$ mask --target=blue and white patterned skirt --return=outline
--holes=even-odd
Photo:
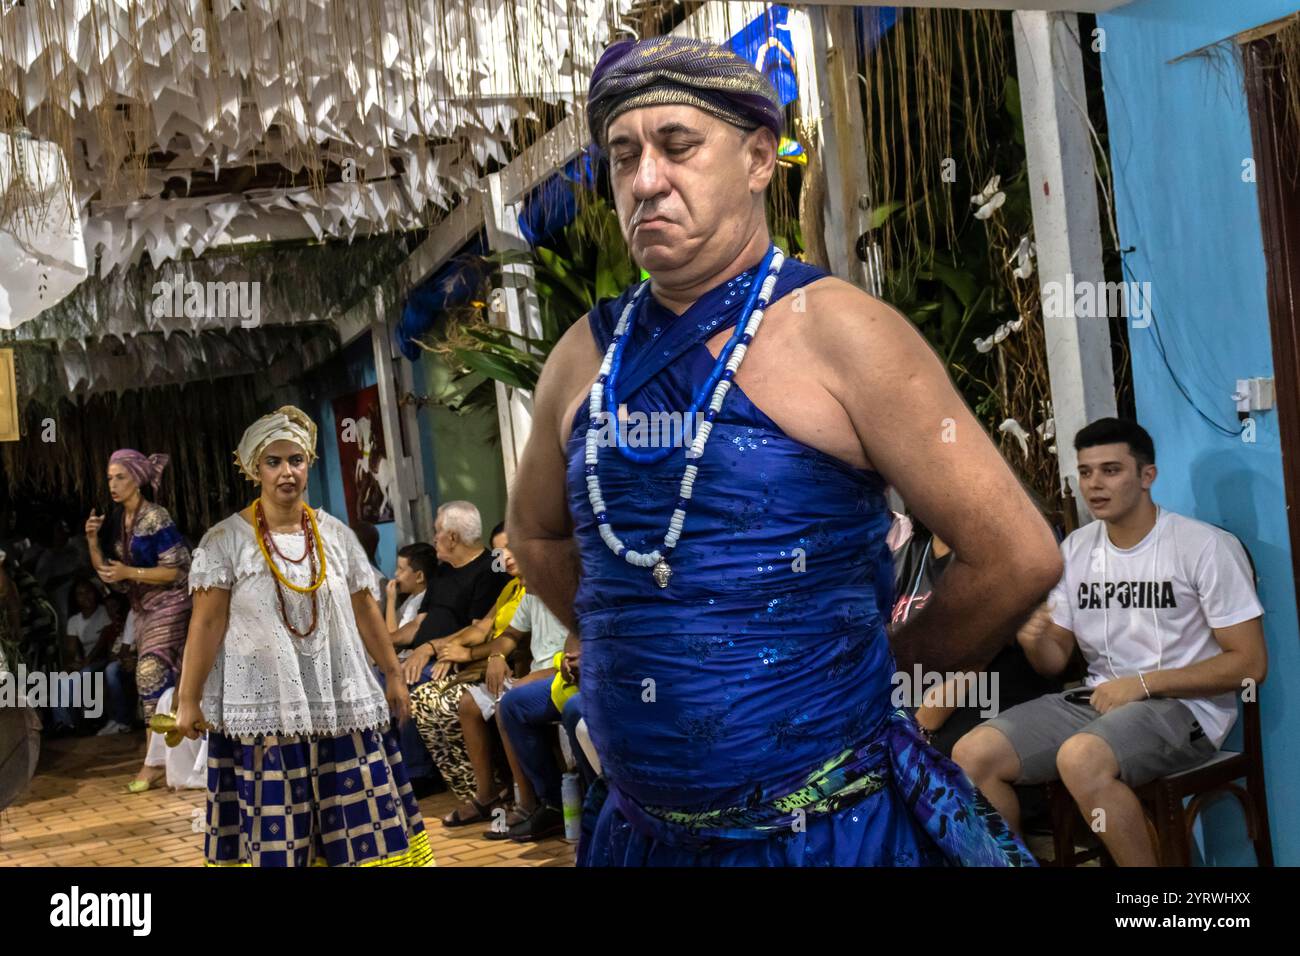
[[[396,733],[389,729],[365,729],[332,736],[277,735],[230,737],[211,730],[208,735],[208,789],[205,853],[208,866],[425,866],[434,860],[418,805],[404,769]]]

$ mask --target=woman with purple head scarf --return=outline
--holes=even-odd
[[[93,509],[84,527],[97,573],[111,587],[128,595],[134,612],[137,655],[136,679],[146,718],[153,716],[160,695],[177,681],[192,606],[186,585],[191,553],[166,509],[152,501],[170,457],[165,454],[145,455],[133,449],[120,449],[110,456],[107,473],[112,509],[106,517]],[[147,790],[164,775],[164,766],[151,766],[146,762],[128,788],[133,794]]]

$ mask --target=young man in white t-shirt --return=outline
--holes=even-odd
[[[1097,520],[1070,534],[1061,545],[1066,570],[1048,600],[1017,635],[1035,669],[1047,675],[1064,671],[1077,645],[1088,667],[1084,688],[1039,698],[1009,709],[964,736],[952,755],[1013,828],[1019,829],[1019,805],[1012,786],[1061,779],[1090,825],[1105,811],[1100,837],[1118,865],[1155,865],[1157,861],[1135,788],[1157,778],[1202,764],[1221,746],[1236,716],[1236,692],[1263,681],[1268,664],[1259,603],[1248,558],[1237,538],[1216,527],[1160,508],[1149,493],[1157,474],[1153,444],[1147,432],[1134,422],[1110,418],[1086,425],[1075,437],[1080,491]]]

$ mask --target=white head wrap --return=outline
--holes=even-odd
[[[257,471],[258,462],[268,444],[281,440],[291,441],[301,447],[307,456],[309,464],[316,459],[317,426],[302,410],[290,405],[286,405],[259,419],[246,429],[235,453],[235,461],[248,479],[256,483],[260,481]]]

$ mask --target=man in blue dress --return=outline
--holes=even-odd
[[[1016,625],[1058,580],[1062,566],[1052,533],[955,389],[938,357],[903,315],[851,285],[784,256],[770,244],[763,197],[774,170],[782,119],[772,88],[751,65],[722,48],[676,37],[613,44],[593,72],[587,112],[593,138],[607,154],[619,221],[631,252],[651,280],[600,306],[566,332],[548,359],[536,391],[534,425],[511,495],[509,534],[532,589],[582,641],[580,681],[586,721],[605,780],[588,794],[578,861],[587,865],[1031,865],[1032,857],[954,765],[925,745],[908,715],[890,704],[895,671],[977,669],[996,653],[998,636]],[[892,484],[956,556],[931,602],[890,640],[885,631],[892,591],[885,487]],[[634,419],[672,413],[700,424],[674,447],[654,447],[659,431],[609,429],[609,414]]]

